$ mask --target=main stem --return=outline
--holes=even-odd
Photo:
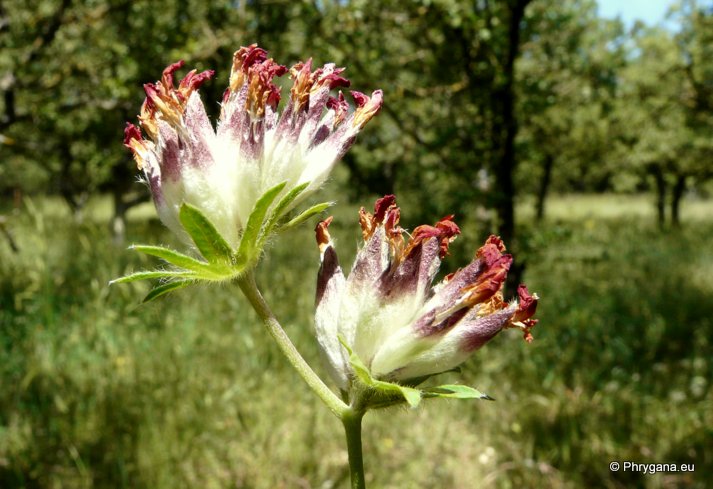
[[[237,280],[239,286],[247,298],[286,358],[308,385],[337,417],[344,420],[347,412],[351,410],[320,378],[307,363],[295,347],[275,317],[258,288],[252,270]],[[351,466],[351,447],[350,450],[349,448]],[[359,448],[361,443],[359,438]],[[361,454],[361,447],[359,453]]]
[[[361,424],[364,412],[358,411],[354,411],[349,407],[342,416],[342,420],[346,435],[352,489],[365,489],[365,485],[362,450]]]

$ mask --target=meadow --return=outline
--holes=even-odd
[[[193,287],[144,306],[139,304],[149,284],[107,285],[110,280],[131,271],[154,267],[158,262],[126,250],[128,243],[168,244],[181,248],[158,222],[149,204],[130,212],[126,245],[114,245],[108,232],[108,200],[93,201],[82,223],[75,222],[58,200],[27,198],[17,212],[5,209],[20,250],[17,254],[0,238],[0,488],[338,488],[347,486],[348,470],[341,426],[287,365],[235,286]],[[473,385],[497,401],[428,401],[415,410],[396,408],[366,415],[364,429],[366,476],[370,487],[395,489],[496,487],[611,488],[705,487],[713,472],[713,201],[685,202],[681,229],[658,230],[649,197],[600,195],[552,198],[545,223],[533,224],[526,205],[520,210],[523,247],[516,260],[526,260],[525,281],[541,298],[534,343],[527,345],[516,331],[505,331],[464,365],[461,374],[447,373],[442,380]],[[277,241],[261,264],[257,278],[291,338],[318,372],[323,372],[312,330],[315,277],[319,262],[310,224]],[[345,265],[359,240],[355,206],[338,206],[332,229]],[[610,461],[695,464],[695,472],[648,474],[609,470]],[[463,263],[483,239],[466,220],[463,239],[455,242],[445,272]]]

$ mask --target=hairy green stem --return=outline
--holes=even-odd
[[[354,410],[350,408],[343,413],[342,418],[346,436],[352,489],[365,489],[365,485],[362,450],[361,425],[364,412]]]
[[[351,409],[329,388],[307,363],[295,347],[272,312],[258,288],[252,270],[237,280],[239,286],[251,304],[284,355],[297,372],[308,385],[337,417],[344,419],[345,413]]]

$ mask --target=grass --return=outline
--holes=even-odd
[[[285,363],[234,286],[187,289],[154,304],[137,306],[148,285],[136,284],[107,287],[108,281],[129,271],[152,267],[156,262],[112,245],[106,230],[107,201],[93,202],[83,224],[74,223],[56,202],[48,199],[28,204],[10,222],[22,252],[14,255],[3,240],[0,246],[0,488],[333,488],[347,486],[346,454],[340,426]],[[524,241],[519,259],[527,261],[526,283],[542,297],[535,342],[527,346],[514,331],[505,332],[473,357],[459,374],[443,380],[471,384],[496,398],[496,402],[432,401],[414,411],[399,409],[366,415],[364,436],[367,479],[371,488],[574,487],[704,487],[713,477],[713,344],[713,302],[712,203],[698,202],[684,207],[683,230],[662,232],[655,228],[651,202],[639,197],[575,196],[553,199],[546,224],[525,224],[520,231]],[[278,241],[261,265],[259,277],[278,316],[305,357],[322,373],[310,325],[318,259],[309,225]],[[155,220],[149,206],[130,213],[128,241],[179,246]],[[358,238],[354,208],[341,207],[331,229],[347,264]],[[694,463],[694,474],[609,472],[612,460],[646,463]],[[455,242],[450,268],[477,245],[474,238]]]

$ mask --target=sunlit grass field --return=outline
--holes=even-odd
[[[340,424],[315,398],[279,354],[234,286],[188,288],[155,303],[139,306],[149,284],[107,285],[111,279],[158,263],[125,249],[132,242],[179,246],[155,219],[150,205],[131,211],[126,245],[115,246],[108,232],[108,200],[91,204],[82,223],[75,223],[59,201],[35,198],[7,216],[21,252],[15,254],[0,235],[0,488],[339,488],[348,486],[347,457]],[[443,381],[469,383],[497,401],[428,401],[415,410],[398,408],[366,415],[364,437],[367,482],[371,488],[706,487],[713,470],[713,201],[684,202],[681,230],[658,230],[650,198],[606,196],[557,197],[549,203],[547,220],[539,226],[531,222],[528,205],[520,208],[522,245],[516,260],[526,261],[525,282],[542,297],[534,343],[527,345],[515,331],[505,331],[466,363],[461,374],[447,374]],[[318,256],[309,224],[277,241],[261,264],[258,280],[287,331],[309,362],[322,372],[311,323]],[[347,265],[359,239],[355,207],[338,207],[332,230]],[[695,472],[650,474],[608,470],[610,461],[695,464]],[[485,235],[471,235],[454,243],[445,271],[461,266]]]

